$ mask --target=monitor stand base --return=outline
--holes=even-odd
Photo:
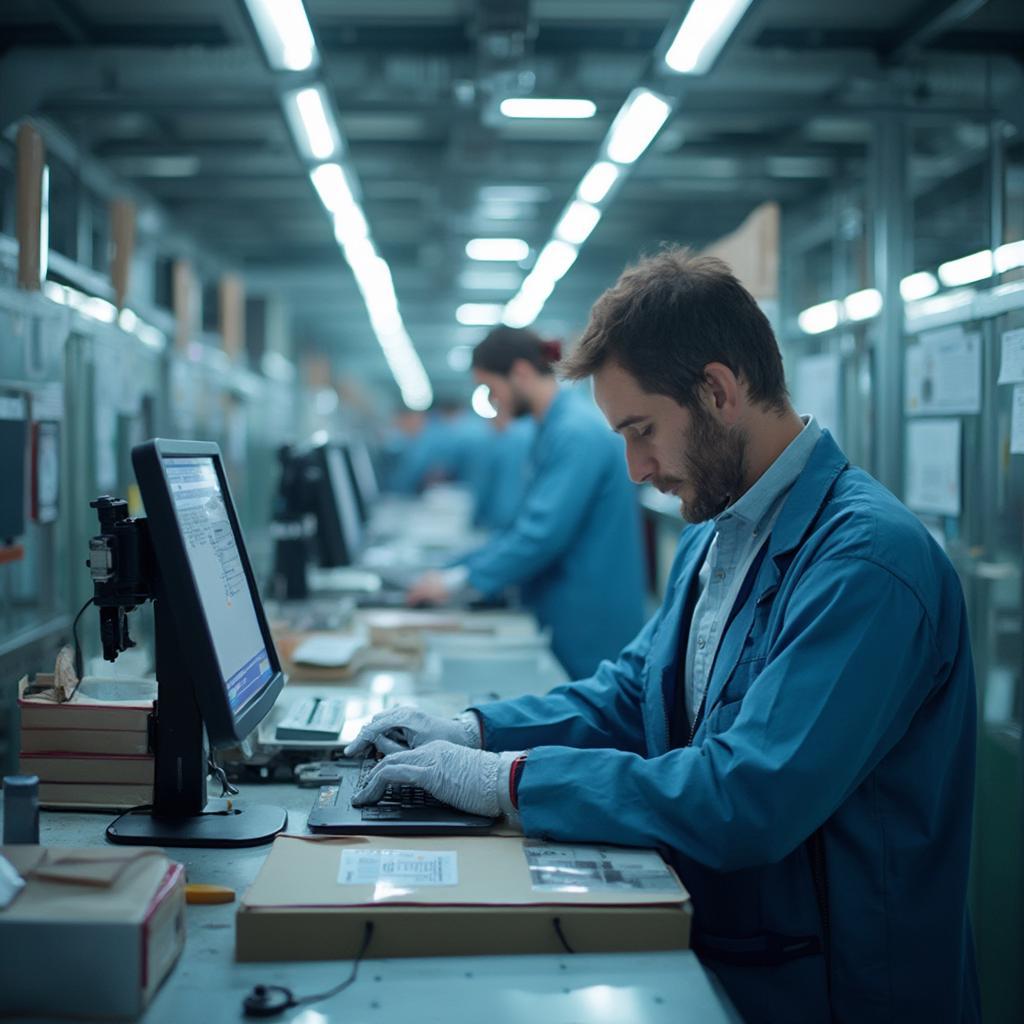
[[[106,828],[106,837],[111,843],[168,847],[241,847],[261,845],[270,842],[287,827],[287,811],[281,807],[217,799],[210,800],[203,812],[195,816],[179,817],[154,816],[151,810],[132,810],[124,813]]]

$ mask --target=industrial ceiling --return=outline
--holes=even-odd
[[[754,0],[709,72],[697,77],[672,73],[662,59],[690,4],[662,0],[304,0],[320,64],[376,248],[390,267],[402,318],[436,390],[457,387],[463,375],[449,365],[450,349],[476,341],[486,328],[459,325],[454,314],[462,303],[506,303],[516,292],[633,88],[643,84],[671,98],[675,110],[648,151],[637,161],[536,322],[547,335],[570,336],[583,325],[590,304],[627,262],[667,240],[702,246],[731,231],[761,202],[801,203],[839,178],[862,179],[875,116],[882,112],[930,112],[939,132],[943,114],[988,117],[994,111],[1020,122],[1024,9],[1018,0]],[[288,297],[297,345],[327,353],[339,370],[388,387],[391,379],[357,288],[282,112],[280,78],[269,66],[242,0],[6,0],[0,7],[0,65],[17,57],[23,78],[0,104],[5,116],[43,116],[61,127],[80,147],[165,208],[171,220],[229,267],[240,269],[252,289],[278,289]],[[589,98],[597,107],[594,117],[571,121],[511,120],[497,111],[502,98],[528,96]],[[519,263],[474,263],[464,251],[472,237],[523,238],[531,252]]]

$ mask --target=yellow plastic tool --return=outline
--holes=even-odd
[[[235,891],[227,886],[209,884],[189,883],[186,887],[186,903],[191,904],[220,904],[233,902],[235,898]]]

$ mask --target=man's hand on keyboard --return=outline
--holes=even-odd
[[[412,749],[388,755],[373,768],[363,786],[352,798],[353,807],[371,804],[381,799],[388,785],[412,785],[424,789],[441,802],[472,814],[494,817],[514,811],[509,791],[509,775],[513,761],[519,756],[519,752],[494,753],[442,741],[434,741]]]
[[[344,750],[345,757],[365,756],[372,747],[385,755],[420,747],[437,739],[461,746],[478,748],[481,744],[478,721],[473,711],[452,719],[431,715],[409,707],[399,706],[377,714]]]

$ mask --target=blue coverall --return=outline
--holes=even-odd
[[[762,556],[749,571],[711,671],[704,716],[692,728],[682,704],[683,662],[699,572],[714,532],[714,523],[684,530],[662,607],[616,660],[603,663],[593,676],[539,697],[525,697],[479,707],[488,750],[530,750],[517,790],[524,832],[544,838],[660,847],[675,864],[694,901],[692,946],[719,977],[747,1022],[966,1022],[980,1019],[973,944],[966,905],[976,738],[975,686],[963,593],[953,566],[912,514],[870,476],[852,467],[826,431],[784,503]]]
[[[596,408],[581,394],[561,388],[539,425],[531,452],[531,473],[515,522],[461,562],[469,568],[468,584],[485,596],[493,596],[510,586],[519,585],[524,604],[534,612],[541,626],[552,629],[552,650],[573,679],[590,675],[603,658],[614,657],[643,625],[645,570],[637,494],[627,475],[621,439],[609,431]]]

